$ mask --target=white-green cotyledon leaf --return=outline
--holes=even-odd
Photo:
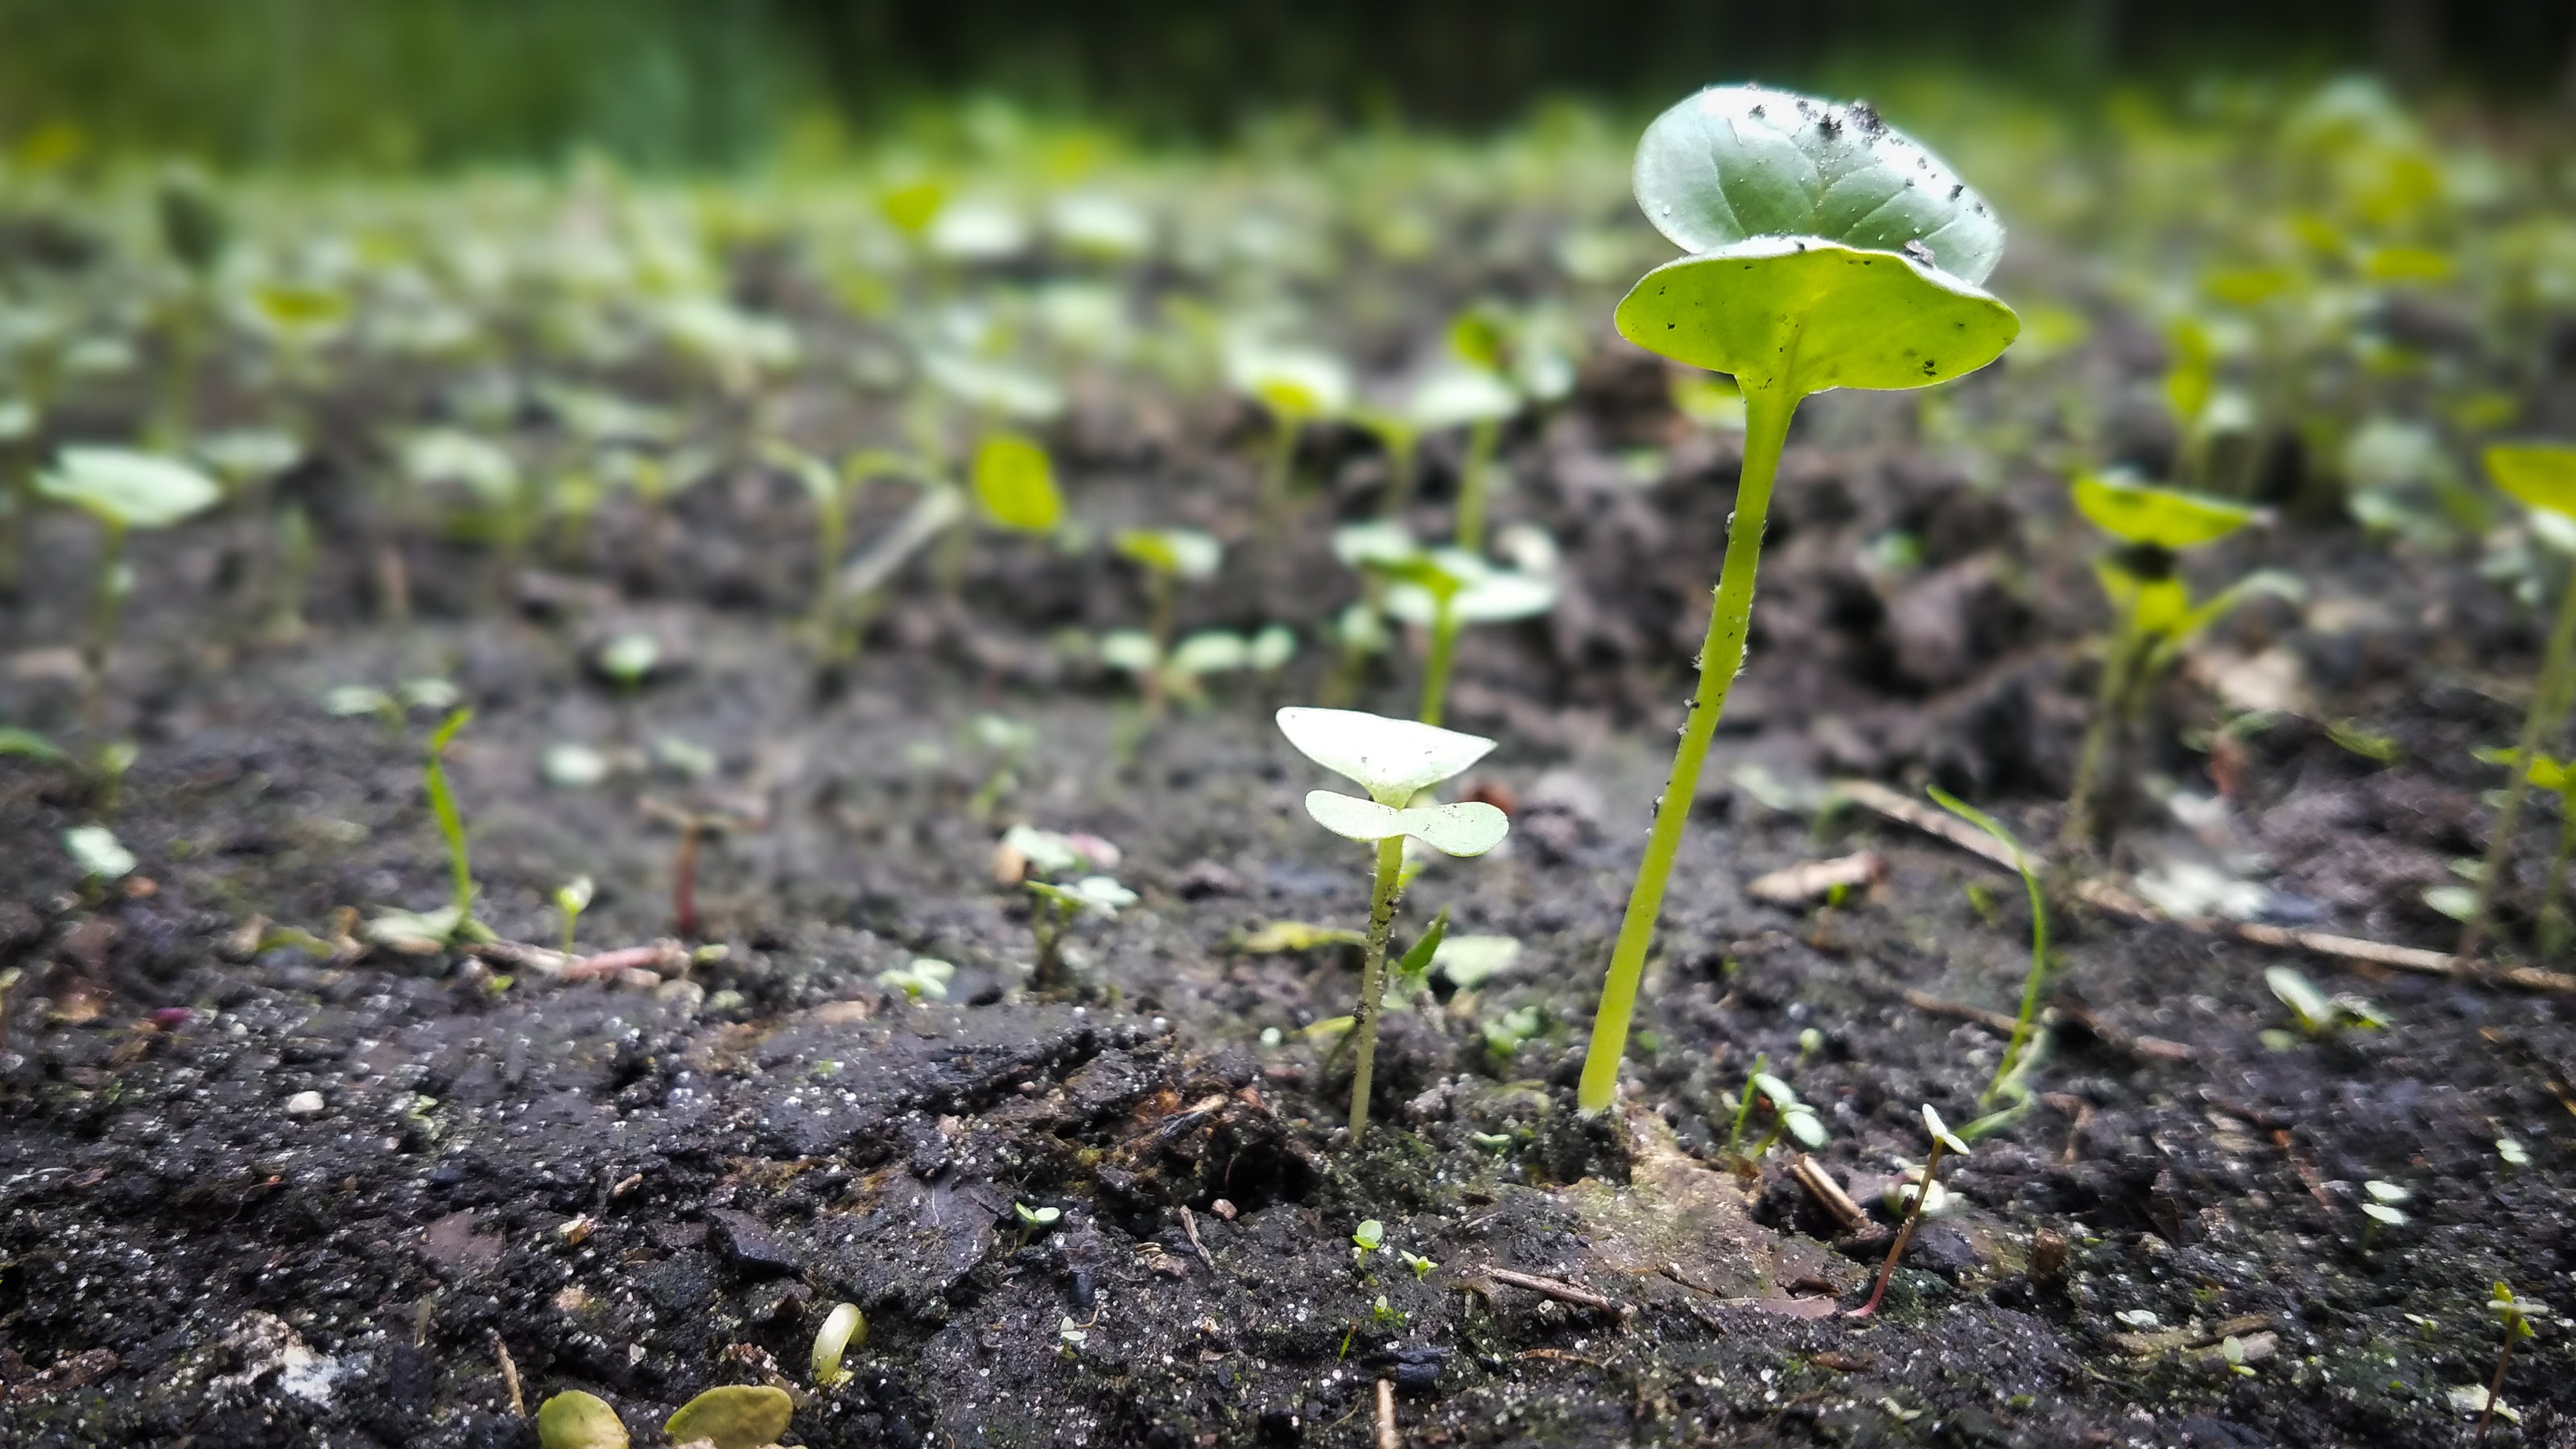
[[[1623,338],[1679,362],[1735,376],[1746,389],[1784,388],[1794,398],[1836,388],[1895,390],[1930,385],[1975,371],[1997,358],[2019,333],[2019,319],[2009,307],[1974,285],[1897,252],[1863,249],[1811,236],[1762,236],[1666,264],[1644,276],[1618,306],[1614,319]]]
[[[1759,237],[1802,236],[1869,250],[1897,252],[1919,243],[1933,265],[1968,284],[1983,282],[2003,253],[2005,231],[1984,199],[1927,149],[1888,126],[1866,102],[1841,104],[1760,87],[1726,86],[1708,88],[1666,110],[1646,129],[1631,173],[1636,199],[1653,226],[1689,252],[1706,253]]]
[[[1312,761],[1367,788],[1379,802],[1406,802],[1419,790],[1448,779],[1470,767],[1496,747],[1493,740],[1424,724],[1359,711],[1289,706],[1276,712],[1276,723],[1293,746]]]
[[[127,449],[108,447],[66,447],[54,465],[36,477],[35,488],[43,496],[82,508],[112,525],[129,528],[155,528],[178,522],[214,504],[221,497],[218,485],[197,470],[168,458]]]
[[[1479,801],[1401,808],[1325,790],[1310,791],[1304,802],[1310,816],[1327,829],[1352,840],[1373,843],[1400,836],[1414,839],[1452,856],[1467,857],[1485,854],[1501,843],[1509,831],[1509,819],[1499,808]]]

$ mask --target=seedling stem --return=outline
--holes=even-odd
[[[1426,724],[1441,725],[1445,710],[1445,700],[1453,668],[1455,648],[1460,627],[1453,593],[1436,594],[1436,610],[1431,628],[1417,719]]]
[[[2507,872],[2509,851],[2528,786],[2528,763],[2536,757],[2543,736],[2563,712],[2562,702],[2571,654],[2576,651],[2576,579],[2562,586],[2560,606],[2547,643],[2542,672],[2522,726],[2504,801],[2492,829],[2473,905],[2454,954],[2464,962],[2474,962],[2500,882]]]
[[[1355,1060],[1350,1126],[1354,1146],[1363,1138],[1367,1125],[1386,956],[1395,907],[1400,896],[1403,870],[1403,836],[1396,836],[1377,841],[1371,916],[1364,951],[1362,988],[1354,1019]]]
[[[1650,836],[1616,941],[1580,1085],[1578,1104],[1589,1113],[1611,1106],[1643,969],[1664,893],[1696,795],[1698,778],[1732,684],[1743,664],[1767,507],[1789,424],[1799,400],[1783,380],[1745,386],[1746,428],[1739,486],[1712,614],[1699,662],[1699,680],[1664,792],[1656,804]],[[1794,356],[1785,355],[1774,378],[1785,379],[1793,372]]]
[[[451,867],[452,901],[460,936],[471,928],[475,889],[470,867],[466,833],[444,767],[445,751],[456,736],[471,720],[473,711],[468,707],[454,710],[429,740],[424,765],[424,787],[447,848]]]
[[[1486,417],[1472,423],[1461,469],[1459,493],[1455,517],[1456,546],[1465,551],[1481,555],[1483,548],[1486,507],[1493,459],[1498,447],[1501,419]]]

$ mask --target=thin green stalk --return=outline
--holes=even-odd
[[[2564,954],[2571,934],[2569,918],[2564,905],[2565,883],[2571,864],[2576,864],[2576,781],[2560,791],[2561,823],[2550,871],[2544,882],[2541,909],[2538,922],[2538,937],[2543,956],[2554,959]]]
[[[1170,656],[1176,625],[1177,575],[1158,568],[1149,570],[1149,634],[1154,646],[1153,667],[1143,675],[1142,683],[1148,720],[1158,720],[1162,715],[1167,696],[1165,668]]]
[[[2477,887],[2476,900],[2454,952],[2463,962],[2473,963],[2502,879],[2507,871],[2510,846],[2527,789],[2527,771],[2554,716],[2563,689],[2571,654],[2576,651],[2576,579],[2563,587],[2560,606],[2547,643],[2542,671],[2522,726],[2503,805],[2493,827]]]
[[[1979,1099],[1981,1104],[1991,1101],[2011,1077],[2031,1039],[2047,967],[2048,926],[2044,895],[2038,875],[2025,865],[2019,871],[2026,887],[2033,918],[2032,959],[2016,1018],[2014,1030],[1995,1076]]]
[[[121,524],[102,519],[103,539],[95,577],[90,623],[83,645],[84,681],[83,720],[93,747],[103,750],[107,744],[106,675],[109,654],[119,627],[123,600],[129,588],[127,565],[128,529]]]
[[[1445,710],[1445,698],[1450,682],[1459,627],[1452,596],[1439,598],[1431,627],[1418,715],[1421,723],[1437,726],[1441,724]]]
[[[2134,604],[2122,606],[2103,663],[2092,720],[2080,753],[2072,792],[2060,836],[2061,847],[2072,850],[2090,850],[2099,834],[2097,815],[2105,768],[2112,756],[2111,741],[2125,726],[2126,704],[2141,648]]]
[[[1262,480],[1259,503],[1262,524],[1265,530],[1275,532],[1285,517],[1289,501],[1299,440],[1299,425],[1295,419],[1281,413],[1276,418],[1276,430]]]
[[[1730,1158],[1734,1157],[1749,1118],[1756,1091],[1754,1080],[1767,1069],[1767,1053],[1758,1053],[1745,1082],[1723,1156]]]
[[[1695,798],[1699,775],[1733,681],[1743,665],[1766,513],[1781,453],[1799,399],[1778,386],[1746,389],[1747,428],[1735,508],[1710,622],[1699,662],[1699,681],[1663,795],[1656,804],[1652,828],[1615,944],[1577,1097],[1583,1111],[1599,1112],[1612,1104],[1643,968],[1668,881]]]
[[[1391,438],[1387,443],[1390,476],[1383,517],[1400,520],[1411,504],[1419,470],[1419,452],[1418,439],[1408,431]]]
[[[1384,970],[1393,915],[1400,892],[1403,861],[1403,836],[1378,841],[1370,923],[1364,953],[1361,993],[1354,1017],[1353,1036],[1356,1052],[1350,1122],[1351,1139],[1354,1147],[1362,1140],[1367,1126]]]
[[[452,882],[452,903],[458,914],[457,929],[462,932],[472,919],[472,904],[475,892],[469,861],[467,839],[460,812],[444,769],[444,750],[473,716],[470,707],[454,711],[430,739],[424,766],[424,786],[449,854]]]
[[[1456,546],[1470,553],[1482,554],[1486,509],[1493,459],[1498,446],[1501,425],[1498,419],[1486,418],[1472,423],[1461,471],[1460,488],[1456,512]]]

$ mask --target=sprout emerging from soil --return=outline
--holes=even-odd
[[[552,900],[562,918],[562,953],[567,956],[574,956],[578,918],[594,898],[594,882],[586,874],[561,885],[553,892]]]
[[[2277,571],[2259,571],[2197,604],[2177,572],[2178,551],[2222,539],[2256,518],[2256,511],[2240,504],[2153,486],[2119,474],[2081,477],[2072,488],[2078,512],[2122,543],[2096,562],[2096,572],[2113,608],[2113,629],[2103,658],[2093,721],[2086,735],[2060,839],[2071,850],[2105,846],[2125,809],[2137,724],[2157,684],[2179,660],[2183,647],[2252,597],[2264,594],[2297,598],[2304,590],[2297,580]]]
[[[1354,1248],[1354,1261],[1356,1266],[1364,1270],[1369,1255],[1381,1249],[1384,1243],[1384,1225],[1380,1219],[1367,1219],[1358,1224],[1351,1238]]]
[[[1678,362],[1734,376],[1745,397],[1746,429],[1734,511],[1690,710],[1611,956],[1578,1097],[1585,1112],[1612,1105],[1648,949],[1709,745],[1745,654],[1765,517],[1791,418],[1804,396],[1839,387],[1906,390],[1970,373],[1999,357],[2020,329],[2015,312],[1977,286],[2001,256],[2004,232],[1983,200],[1928,153],[1867,110],[1749,86],[1707,89],[1662,114],[1641,138],[1634,171],[1636,199],[1656,229],[1695,254],[1655,269],[1617,307],[1621,335]]]
[[[1922,1121],[1931,1140],[1930,1153],[1920,1175],[1920,1187],[1909,1194],[1910,1204],[1866,1302],[1849,1316],[1868,1317],[1875,1313],[1916,1226],[1938,1187],[1937,1170],[1946,1150],[1965,1157],[1971,1153],[1966,1141],[1951,1133],[1935,1109],[1926,1103],[1921,1109]]]
[[[1114,549],[1145,572],[1148,586],[1150,617],[1148,633],[1134,644],[1114,643],[1115,635],[1103,641],[1104,660],[1137,675],[1142,683],[1149,713],[1159,713],[1167,696],[1167,663],[1172,659],[1178,586],[1183,582],[1212,578],[1223,559],[1223,546],[1213,537],[1196,529],[1129,529],[1116,535]]]
[[[2290,1009],[2299,1035],[2312,1039],[2326,1038],[2345,1028],[2373,1031],[2385,1029],[2390,1021],[2376,1006],[2358,995],[2346,993],[2330,997],[2294,968],[2278,965],[2265,970],[2265,983],[2277,999]],[[2278,1049],[2295,1043],[2267,1032],[2266,1042]]]
[[[1113,919],[1121,908],[1135,904],[1139,897],[1108,875],[1089,875],[1064,886],[1034,880],[1024,883],[1035,899],[1031,921],[1038,953],[1031,985],[1042,992],[1060,989],[1063,984],[1062,942],[1075,923],[1089,914]]]
[[[1020,1246],[1025,1247],[1035,1239],[1049,1233],[1061,1219],[1061,1209],[1053,1206],[1031,1208],[1029,1204],[1014,1202],[1014,1213],[1020,1224]]]
[[[1980,829],[2007,849],[2026,888],[2032,916],[2032,954],[2010,1042],[1994,1076],[1980,1097],[1980,1104],[1991,1102],[2015,1076],[2032,1038],[2041,992],[2047,974],[2048,920],[2040,868],[2008,828],[1992,816],[1934,786],[1927,789],[1930,796],[1946,810]]]
[[[882,971],[876,978],[880,985],[903,991],[909,999],[946,1000],[948,984],[953,978],[956,969],[952,963],[934,958],[915,957],[903,967]]]
[[[1407,408],[1412,426],[1424,433],[1465,426],[1469,435],[1461,464],[1454,518],[1455,547],[1470,554],[1480,554],[1484,546],[1485,518],[1493,464],[1503,424],[1520,411],[1522,399],[1506,380],[1485,367],[1466,363],[1446,368],[1426,379],[1414,393]]]
[[[90,623],[81,648],[85,668],[84,715],[95,749],[105,747],[105,669],[125,599],[134,585],[126,559],[128,537],[133,530],[165,527],[186,519],[218,502],[219,486],[196,470],[169,458],[117,448],[73,447],[62,449],[54,466],[37,476],[35,490],[44,497],[79,508],[99,521],[104,536],[96,566]]]
[[[2576,523],[2576,446],[2528,444],[2492,446],[2485,455],[2486,466],[2501,489],[2561,531]],[[2559,605],[2545,648],[2541,672],[2514,751],[2516,760],[2537,760],[2543,736],[2564,717],[2572,663],[2576,665],[2576,580],[2562,586]],[[2523,771],[2508,782],[2505,801],[2492,828],[2475,900],[2454,953],[2466,961],[2474,960],[2503,877],[2526,791]]]
[[[1365,1135],[1389,935],[1403,880],[1403,844],[1410,837],[1454,857],[1480,856],[1499,845],[1509,831],[1509,820],[1499,808],[1480,802],[1415,804],[1416,798],[1471,766],[1494,748],[1494,740],[1355,711],[1295,707],[1279,710],[1275,720],[1292,745],[1309,759],[1367,788],[1368,800],[1323,790],[1311,792],[1304,801],[1309,815],[1331,832],[1376,846],[1370,925],[1364,947],[1361,993],[1354,1015],[1355,1064],[1350,1131],[1355,1146]]]
[[[63,832],[62,840],[66,852],[82,872],[84,893],[94,898],[109,883],[131,874],[137,867],[137,858],[120,843],[112,831],[102,826],[90,825],[69,828]]]
[[[1769,1104],[1774,1120],[1770,1132],[1742,1159],[1747,1165],[1758,1164],[1783,1135],[1791,1136],[1808,1150],[1822,1149],[1830,1139],[1812,1105],[1803,1102],[1786,1082],[1762,1070],[1763,1058],[1759,1058],[1746,1086],[1726,1150],[1728,1157],[1734,1155],[1755,1099]]]
[[[2493,1285],[2488,1307],[2500,1320],[2504,1335],[2495,1372],[2486,1392],[2477,1440],[2482,1445],[2488,1436],[2501,1399],[2501,1392],[2515,1346],[2521,1340],[2536,1337],[2535,1321],[2548,1315],[2547,1305],[2536,1300],[2517,1297],[2507,1282],[2498,1279]]]
[[[861,1310],[854,1304],[842,1301],[832,1308],[814,1341],[811,1358],[812,1381],[819,1388],[835,1388],[850,1381],[856,1375],[842,1365],[847,1349],[865,1345],[868,1328]]]
[[[1265,529],[1274,529],[1283,516],[1291,494],[1298,444],[1303,427],[1337,418],[1349,409],[1353,389],[1349,373],[1338,360],[1319,352],[1281,348],[1243,348],[1228,361],[1232,385],[1270,412],[1274,428],[1270,455],[1261,480],[1260,507]]]
[[[2576,860],[2576,761],[2563,760],[2535,753],[2520,775],[2531,786],[2556,795],[2560,808],[2560,826],[2549,873],[2544,878],[2536,935],[2541,955],[2550,958],[2562,957],[2576,935],[2576,923],[2571,923],[2565,900],[2565,879]],[[2483,763],[2511,765],[2520,757],[2510,750],[2479,750],[2475,756]],[[2475,911],[2475,894],[2463,891],[2471,896],[2470,910]]]
[[[1464,548],[1422,550],[1394,525],[1367,523],[1338,531],[1334,543],[1337,554],[1382,582],[1384,611],[1398,619],[1426,630],[1428,642],[1417,718],[1434,726],[1442,722],[1458,636],[1464,625],[1518,620],[1541,615],[1556,606],[1558,590],[1551,578],[1496,566]]]
[[[445,767],[446,750],[474,716],[470,707],[454,710],[428,740],[423,759],[423,787],[447,850],[451,881],[450,905],[430,912],[389,911],[368,923],[369,938],[396,949],[423,954],[462,942],[492,939],[489,931],[472,914],[475,895],[466,831]]]

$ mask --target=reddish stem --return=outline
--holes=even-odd
[[[1878,1308],[1927,1201],[1944,1148],[1943,1142],[1936,1137],[1908,1213],[1877,1276],[1870,1296],[1863,1306],[1851,1312],[1848,1316],[1865,1318],[1873,1315]]]
[[[699,920],[695,898],[695,879],[700,848],[701,828],[694,819],[683,824],[676,853],[672,891],[675,932],[684,939],[697,939],[699,932]]]

